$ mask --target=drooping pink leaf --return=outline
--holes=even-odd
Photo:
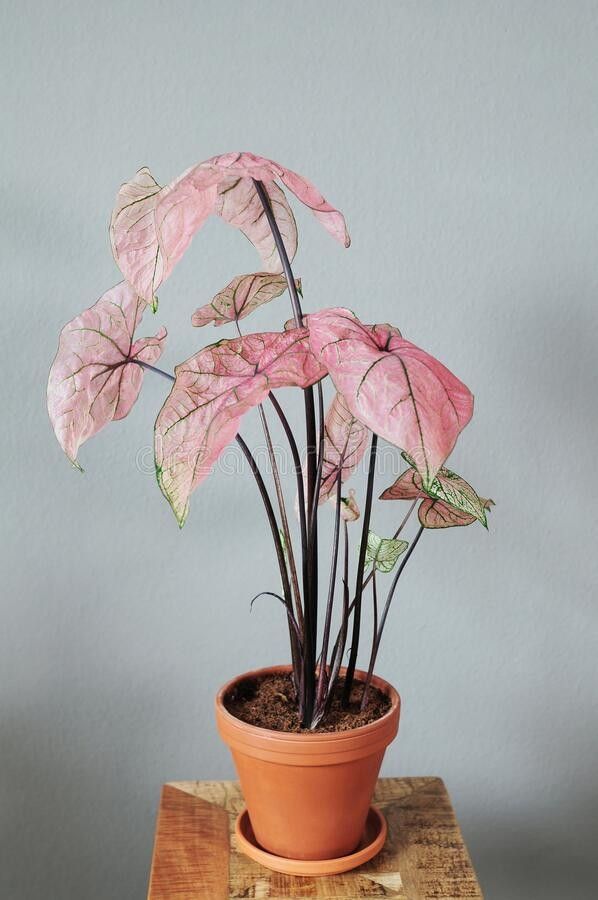
[[[126,282],[121,282],[107,292],[91,307],[64,326],[60,335],[59,348],[50,371],[47,392],[48,411],[57,439],[71,462],[78,467],[77,454],[81,445],[111,421],[121,419],[128,415],[139,394],[144,375],[143,368],[137,362],[153,363],[160,357],[166,332],[162,327],[154,337],[135,340],[134,333],[147,305]]]
[[[285,290],[287,286],[286,278],[281,274],[261,272],[257,273],[237,276],[207,304],[201,307],[193,314],[192,325],[199,327],[209,324],[217,326],[243,319],[260,306],[265,304],[281,295]],[[300,280],[297,281],[300,289]]]
[[[369,326],[362,324],[348,309],[334,308],[307,316],[311,346],[315,354],[328,370],[337,389],[343,396],[352,414],[378,435],[406,451],[413,460],[426,488],[430,485],[438,470],[453,448],[459,434],[469,421],[473,411],[473,398],[467,387],[436,359],[402,337],[394,327],[383,325]]]
[[[421,475],[411,467],[401,474],[394,484],[383,492],[380,499],[385,500],[409,500],[423,498],[418,510],[419,522],[427,528],[440,528],[469,525],[478,520],[487,528],[486,511],[495,504],[492,500],[481,498],[473,488],[462,478],[450,470],[442,467],[437,474],[428,490],[424,489]]]
[[[214,212],[226,222],[241,231],[255,247],[266,271],[275,273],[281,271],[280,259],[270,226],[264,213],[262,204],[252,179],[238,175],[233,179],[226,177],[218,185],[217,199]],[[285,194],[275,181],[269,178],[263,182],[273,213],[290,260],[294,259],[298,244],[298,235],[296,221]]]
[[[343,214],[329,203],[312,183],[300,175],[275,163],[270,163],[275,178],[279,177],[282,181],[300,201],[310,209],[315,217],[332,236],[345,247],[350,247],[350,238]]]
[[[366,449],[370,430],[351,413],[342,394],[337,392],[326,415],[324,431],[323,460],[320,496],[320,503],[331,496],[335,496],[339,469],[341,470],[341,482],[345,482],[360,462]]]
[[[187,517],[190,494],[208,475],[220,454],[236,435],[243,415],[266,398],[271,389],[287,386],[309,387],[327,374],[311,352],[305,328],[294,331],[254,334],[208,346],[175,368],[176,381],[156,421],[155,436],[155,452],[158,481],[181,526]]]
[[[147,168],[141,169],[133,180],[121,186],[111,221],[111,237],[114,256],[126,279],[134,285],[141,296],[150,302],[159,286],[167,277],[183,254],[192,238],[210,214],[216,214],[242,231],[257,248],[266,271],[281,272],[281,265],[269,227],[252,179],[261,180],[267,192],[289,256],[293,258],[297,244],[296,224],[283,192],[276,182],[281,181],[309,208],[328,231],[347,247],[350,241],[342,214],[328,203],[309,181],[272,161],[249,153],[234,153],[212,158],[189,169],[169,185],[161,189]]]

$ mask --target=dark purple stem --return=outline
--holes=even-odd
[[[172,382],[176,380],[175,376],[163,370],[148,363],[138,360],[134,359],[128,360],[134,363],[143,368],[153,372],[160,375],[166,379]]]
[[[365,685],[362,697],[361,706],[362,712],[365,708],[367,695],[374,668],[377,650],[376,646],[378,633],[378,600],[377,591],[376,572],[375,561],[372,567],[371,577],[373,600],[373,621],[372,644]]]
[[[335,592],[339,546],[340,526],[341,494],[342,484],[341,479],[342,467],[338,471],[337,481],[336,504],[332,556],[329,586],[320,660],[320,666],[317,687],[314,722],[314,727],[318,724],[325,712],[326,691],[328,684],[328,673],[327,662],[334,596]]]
[[[315,666],[317,631],[318,589],[317,562],[317,540],[314,544],[308,539],[307,581],[304,592],[304,644],[302,694],[303,725],[312,719],[315,696]],[[288,286],[296,327],[303,326],[303,314],[295,281],[287,251],[272,209],[269,196],[263,182],[254,179],[253,182],[260,200],[275,242]],[[307,514],[309,519],[314,498],[317,471],[315,410],[313,388],[307,388],[304,392],[307,456],[306,466],[307,474]]]
[[[257,483],[265,508],[275,546],[283,588],[283,594],[289,618],[293,618],[292,594],[288,574],[285,556],[273,507],[264,481],[258,466],[249,448],[241,436],[237,433],[236,440],[244,454]],[[289,622],[289,629],[294,679],[296,686],[299,686],[301,678],[300,673],[300,665],[301,653],[298,641]]]
[[[346,641],[348,630],[348,625],[350,613],[349,608],[349,547],[348,524],[345,520],[344,525],[344,558],[343,581],[343,606],[341,626],[338,638],[333,651],[332,657],[333,661],[327,703],[331,702],[334,689],[342,663],[342,659],[345,651]]]
[[[298,293],[289,258],[272,209],[269,196],[262,181],[252,179],[263,208],[276,245],[286,279],[291,300],[296,327],[301,327],[303,324],[303,314]]]
[[[281,406],[273,392],[269,393],[269,399],[278,416],[288,441],[292,457],[296,479],[298,511],[300,528],[300,536],[302,552],[302,568],[303,594],[306,595],[308,580],[307,564],[308,560],[307,549],[308,543],[304,485],[302,467],[300,456],[296,441],[287,418]],[[303,617],[301,616],[301,625],[303,628]]]
[[[372,434],[369,462],[368,477],[362,528],[362,532],[357,571],[354,605],[351,649],[343,693],[343,705],[347,707],[352,689],[359,645],[361,621],[361,611],[363,587],[363,576],[371,513],[376,463],[377,445],[377,434]]]

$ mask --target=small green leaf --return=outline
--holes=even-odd
[[[159,302],[158,298],[155,294],[152,298],[151,307],[153,313],[156,314],[158,310]]]
[[[389,573],[394,567],[398,559],[408,546],[408,542],[391,538],[385,539],[370,531],[368,537],[365,562],[366,566],[372,565],[377,570],[384,573]]]

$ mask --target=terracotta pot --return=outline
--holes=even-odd
[[[249,725],[230,714],[224,706],[224,699],[239,682],[260,675],[290,671],[290,667],[277,666],[249,672],[230,681],[219,692],[216,698],[216,715],[220,735],[231,751],[241,784],[255,838],[264,849],[275,855],[298,860],[328,860],[351,854],[357,848],[364,831],[366,819],[385,750],[397,734],[400,714],[400,697],[392,686],[376,676],[371,682],[391,698],[391,708],[383,717],[367,725],[348,731],[328,733],[284,733]],[[363,680],[366,673],[356,672]]]

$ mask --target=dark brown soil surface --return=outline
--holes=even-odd
[[[308,731],[300,726],[296,696],[291,674],[269,674],[240,682],[224,700],[225,708],[235,717],[248,724],[277,731],[296,733]],[[390,699],[379,689],[371,685],[365,710],[361,711],[360,706],[363,690],[363,683],[354,683],[348,709],[342,709],[341,701],[344,679],[339,677],[328,712],[315,730],[316,733],[346,731],[371,723],[385,714],[391,707]]]

